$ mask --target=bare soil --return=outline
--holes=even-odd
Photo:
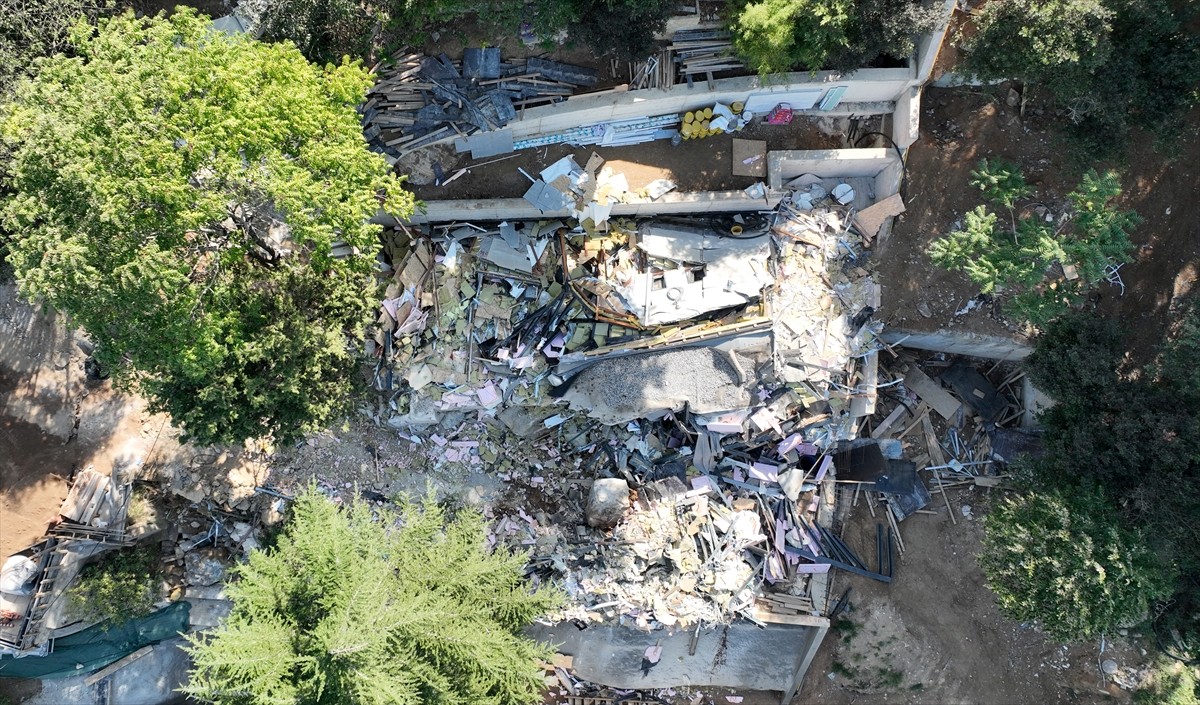
[[[969,184],[970,172],[983,157],[1003,157],[1022,166],[1030,183],[1038,190],[1033,200],[1049,204],[1059,203],[1076,187],[1087,164],[1085,156],[1061,138],[1063,122],[1039,96],[1030,95],[1023,116],[1006,102],[1009,85],[986,88],[927,89],[924,93],[920,140],[908,150],[905,197],[909,211],[898,219],[894,232],[878,254],[878,271],[884,291],[882,314],[888,325],[922,331],[957,327],[979,333],[1022,336],[1023,331],[991,305],[962,316],[954,316],[979,290],[964,275],[935,268],[925,252],[930,242],[954,230],[965,212],[982,203],[978,191]],[[1124,191],[1118,205],[1136,211],[1144,220],[1132,234],[1135,258],[1119,270],[1126,289],[1102,284],[1092,298],[1099,312],[1122,321],[1134,360],[1147,361],[1183,301],[1192,294],[1200,268],[1200,205],[1194,197],[1200,160],[1200,110],[1188,117],[1186,133],[1177,142],[1158,146],[1150,136],[1138,136],[1122,161],[1098,164],[1098,168],[1116,168],[1121,174]],[[920,303],[928,307],[929,318],[917,312]]]
[[[851,586],[850,609],[831,629],[795,703],[883,703],[989,705],[1113,702],[1129,702],[1129,694],[1100,680],[1098,643],[1063,645],[1049,639],[1030,625],[1016,623],[1001,615],[975,558],[981,547],[982,523],[979,519],[992,499],[979,490],[949,493],[958,524],[952,524],[938,494],[934,498],[937,515],[917,514],[899,524],[906,551],[896,557],[893,583],[889,585],[839,571],[831,594],[837,595]],[[847,543],[873,567],[876,521],[883,521],[882,506],[875,506],[878,520],[869,514],[865,494],[851,511],[844,534]],[[1107,644],[1103,659],[1113,659],[1122,667],[1138,667],[1146,661],[1151,642],[1132,636]],[[975,518],[967,519],[961,513],[963,504],[969,506]]]
[[[68,490],[68,482],[77,470],[91,466],[106,475],[115,464],[131,465],[148,460],[166,418],[145,413],[143,400],[115,392],[109,382],[88,382],[83,371],[84,353],[76,346],[77,337],[60,317],[20,300],[12,283],[0,283],[0,560],[36,542],[54,519]]]

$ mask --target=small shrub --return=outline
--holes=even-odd
[[[128,548],[109,553],[99,561],[84,567],[77,583],[68,592],[78,616],[89,621],[110,621],[120,623],[150,613],[158,597],[157,582],[157,556],[150,548]]]
[[[980,560],[990,589],[996,593],[1001,611],[1014,619],[1024,621],[1038,620],[1053,638],[1065,641],[1088,639],[1145,618],[1153,601],[1167,594],[1172,577],[1149,550],[1140,536],[1124,527],[1099,492],[1080,490],[1070,493],[1025,494],[1006,500],[986,517],[984,547]]]
[[[1200,685],[1197,681],[1194,668],[1183,664],[1164,660],[1157,664],[1148,686],[1135,692],[1133,700],[1136,705],[1200,705],[1197,689]]]

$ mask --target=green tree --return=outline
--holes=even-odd
[[[273,45],[211,32],[207,19],[185,10],[165,19],[135,19],[130,15],[76,27],[71,42],[78,57],[46,59],[35,79],[21,83],[0,118],[0,131],[12,151],[13,195],[3,202],[3,220],[11,234],[10,259],[23,292],[68,313],[98,344],[96,356],[120,384],[140,387],[156,410],[169,412],[190,436],[203,443],[269,436],[284,442],[319,426],[343,407],[354,364],[345,336],[359,332],[374,306],[373,266],[379,228],[367,222],[381,207],[398,216],[409,213],[414,202],[382,158],[366,149],[355,108],[371,79],[358,64],[313,67],[291,45]],[[333,252],[339,241],[350,254]]]
[[[245,17],[264,41],[292,41],[306,58],[316,63],[339,62],[344,56],[366,59],[372,56],[382,28],[389,19],[384,7],[379,4],[354,0],[242,0],[237,7],[238,13]]]
[[[1197,83],[1200,72],[1200,39],[1186,32],[1168,0],[1007,0],[985,4],[976,16],[974,35],[962,38],[964,71],[986,80],[1017,79],[1046,88],[1053,98],[1068,111],[1075,132],[1092,155],[1113,155],[1126,143],[1130,130],[1137,126],[1167,137],[1178,133],[1183,116],[1197,102]]]
[[[729,28],[732,34],[734,47],[751,68],[763,75],[788,72],[798,67],[814,71],[824,68],[830,57],[847,43],[847,33],[853,10],[852,0],[732,0],[729,10]]]
[[[27,74],[34,66],[37,58],[69,49],[68,38],[70,29],[81,16],[92,19],[108,5],[104,0],[8,0],[0,11],[0,95],[6,93],[19,76]]]
[[[673,0],[571,0],[573,20],[569,25],[570,36],[585,43],[598,54],[612,53],[624,59],[643,59],[653,52],[656,35],[665,30],[667,20],[673,15],[679,4]]]
[[[195,665],[185,692],[202,700],[222,704],[269,703],[300,705],[434,704],[497,705],[540,702],[542,679],[537,660],[548,658],[550,650],[522,636],[518,630],[559,602],[560,594],[548,588],[532,591],[522,577],[523,557],[502,552],[490,554],[484,548],[485,531],[481,515],[465,510],[450,520],[430,498],[420,506],[404,503],[398,515],[374,511],[361,501],[343,510],[310,488],[296,500],[291,517],[275,549],[251,554],[250,561],[234,570],[238,579],[228,587],[234,610],[224,624],[209,634],[192,638],[191,652]]]
[[[1069,195],[1073,208],[1071,227],[1057,225],[1033,214],[1018,218],[1013,207],[1032,193],[1017,168],[1006,161],[983,159],[971,180],[994,205],[1005,208],[1009,214],[1008,228],[1002,226],[997,216],[982,205],[964,216],[965,228],[933,241],[927,250],[934,264],[952,271],[962,271],[986,293],[1001,292],[1009,296],[1008,312],[1040,326],[1066,311],[1081,300],[1084,293],[1104,279],[1106,266],[1126,261],[1133,247],[1127,234],[1140,220],[1134,212],[1117,210],[1112,203],[1120,193],[1119,178],[1115,172],[1085,174],[1078,188]],[[1047,269],[1056,262],[1077,269],[1078,279],[1047,280]]]
[[[1006,0],[1005,2],[985,4],[975,16],[975,33],[964,41],[966,69],[973,74],[990,78],[1020,78],[1035,83],[1054,86],[1085,78],[1104,65],[1112,51],[1110,37],[1113,13],[1102,0]]]
[[[847,43],[834,52],[828,61],[829,68],[844,71],[851,71],[873,65],[881,57],[887,57],[902,63],[915,51],[917,36],[939,29],[947,18],[940,2],[923,3],[912,0],[857,0],[847,30]]]
[[[104,555],[99,560],[84,567],[78,581],[68,591],[75,616],[87,621],[111,620],[118,623],[149,614],[159,597],[157,573],[157,556],[151,548],[142,547],[121,549]]]
[[[1170,580],[1137,534],[1123,528],[1100,494],[1079,492],[1068,495],[1053,493],[1029,493],[1005,500],[986,517],[984,547],[980,559],[989,587],[996,593],[1001,610],[1015,620],[1038,620],[1052,637],[1065,641],[1089,639],[1145,618],[1153,601],[1169,594]]]

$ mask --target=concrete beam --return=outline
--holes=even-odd
[[[892,138],[896,145],[903,150],[919,140],[920,106],[921,87],[917,86],[912,86],[903,91],[897,99],[895,111],[893,115]]]
[[[886,328],[881,337],[887,344],[938,352],[997,360],[1016,361],[1023,359],[1032,352],[1032,346],[1025,342],[1012,338],[959,331],[940,330],[935,332],[917,332],[894,328]]]
[[[595,625],[581,631],[569,622],[552,626],[536,625],[527,630],[536,640],[559,645],[558,651],[574,656],[573,669],[578,678],[618,688],[645,689],[685,686],[713,686],[772,691],[785,693],[799,684],[820,640],[822,628],[768,625],[765,629],[740,620],[726,628],[712,627],[700,629],[694,652],[690,647],[695,628],[669,633],[662,631],[648,633],[629,628]],[[660,662],[646,671],[642,670],[642,658],[646,648],[657,644],[663,647]],[[719,663],[717,657],[723,650],[725,658]]]
[[[771,193],[765,198],[751,198],[742,191],[721,191],[717,192],[671,192],[654,201],[636,197],[629,203],[613,204],[612,216],[648,217],[657,215],[763,211],[775,209],[783,194]],[[542,212],[522,198],[503,199],[455,200],[429,201],[425,203],[425,213],[413,213],[409,221],[416,224],[464,221],[540,220],[572,217],[568,210]]]

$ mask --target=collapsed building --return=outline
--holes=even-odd
[[[422,216],[388,227],[380,267],[389,284],[369,351],[376,361],[372,382],[382,393],[376,420],[414,437],[427,436],[443,447],[446,462],[492,465],[482,446],[441,431],[474,417],[528,439],[552,436],[563,466],[573,467],[588,491],[574,522],[548,521],[522,509],[494,514],[493,542],[531,551],[530,575],[564,585],[570,601],[555,618],[561,623],[693,636],[740,621],[802,631],[814,653],[832,610],[830,567],[848,565],[887,581],[885,546],[871,569],[831,533],[836,506],[834,454],[874,411],[882,324],[873,317],[881,293],[870,273],[870,247],[895,212],[902,167],[894,150],[875,149],[768,153],[769,197],[748,208],[743,194],[682,194],[708,211],[690,215],[618,215],[626,202],[612,184],[621,181],[594,152],[584,168],[569,157],[547,166],[541,181],[563,207],[543,212],[538,194],[490,206],[508,215],[500,221],[462,217],[481,208],[477,201],[456,212],[448,202],[431,202]],[[537,485],[549,474],[531,470],[525,480]],[[595,205],[607,201],[598,223]]]

